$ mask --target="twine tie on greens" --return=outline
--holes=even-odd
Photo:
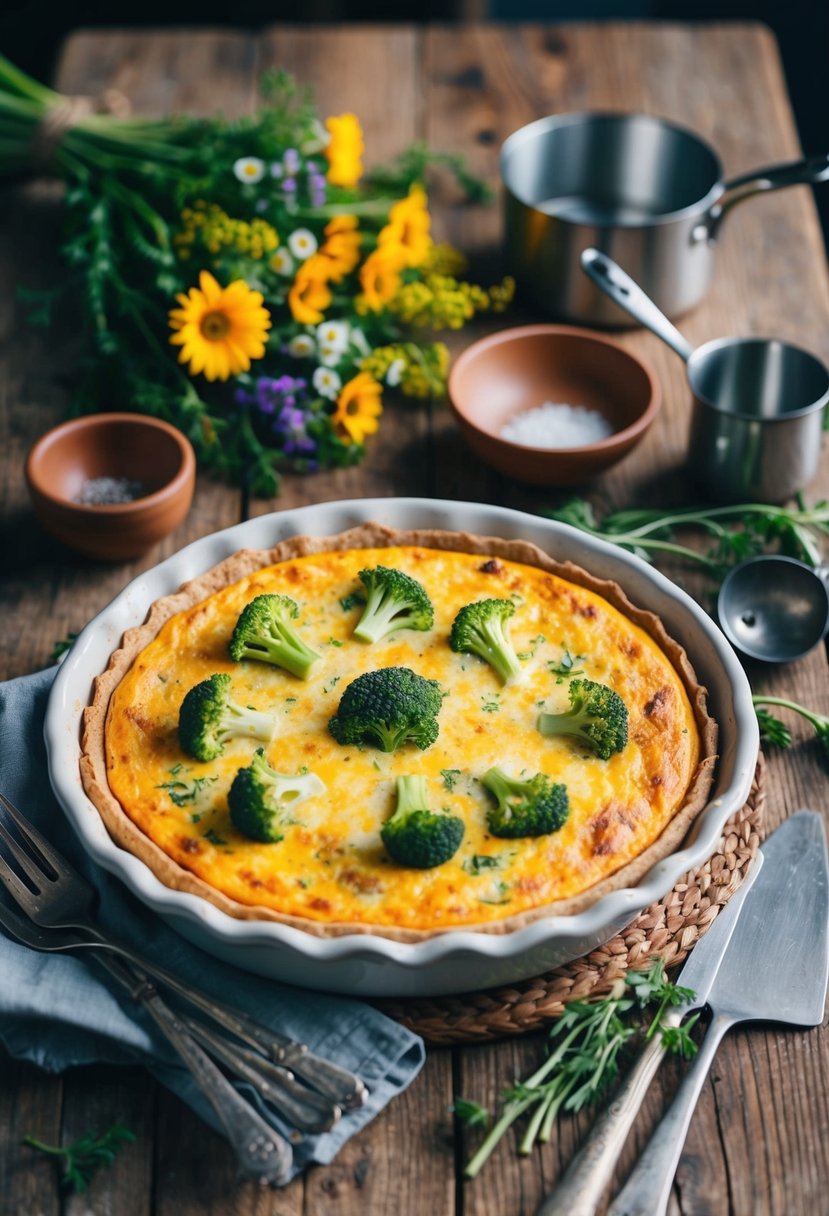
[[[119,118],[128,118],[133,110],[129,97],[116,88],[107,88],[97,95],[62,95],[47,111],[34,132],[31,151],[35,165],[42,169],[51,167],[56,150],[67,132],[91,115],[106,114]]]

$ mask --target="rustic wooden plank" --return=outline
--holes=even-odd
[[[303,1209],[303,1180],[299,1179],[282,1190],[270,1190],[250,1181],[241,1181],[232,1151],[226,1141],[205,1124],[168,1091],[158,1088],[158,1117],[155,1133],[157,1187],[152,1210],[153,1216],[298,1216]]]
[[[59,1216],[59,1203],[54,1164],[21,1142],[24,1136],[31,1135],[51,1145],[60,1142],[61,1100],[61,1080],[28,1064],[13,1060],[0,1048],[0,1216],[18,1216],[21,1212],[35,1216]]]
[[[313,85],[321,115],[355,112],[365,132],[365,166],[389,162],[422,134],[420,115],[422,100],[419,87],[419,35],[412,27],[346,26],[279,26],[265,32],[262,45],[262,65],[287,67],[299,81]],[[322,501],[379,496],[431,494],[429,415],[424,405],[386,393],[380,432],[368,440],[366,458],[359,466],[306,476],[285,475],[279,497],[253,503],[252,514]]]
[[[135,1136],[135,1141],[122,1146],[113,1165],[97,1172],[87,1192],[67,1197],[63,1216],[84,1216],[92,1210],[99,1216],[148,1216],[152,1208],[153,1140],[155,1117],[155,1087],[148,1083],[147,1073],[141,1068],[115,1068],[99,1065],[91,1068],[74,1069],[65,1075],[62,1120],[63,1144],[69,1143],[91,1131],[100,1133],[117,1123],[129,1128]]]
[[[454,1141],[450,1109],[452,1100],[451,1053],[444,1049],[430,1050],[424,1069],[412,1085],[382,1112],[366,1130],[346,1144],[330,1166],[316,1168],[309,1173],[306,1186],[306,1211],[310,1213],[337,1212],[338,1216],[363,1216],[367,1213],[451,1213],[454,1209]]]

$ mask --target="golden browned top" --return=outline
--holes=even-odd
[[[106,730],[106,766],[110,789],[127,815],[175,865],[236,904],[315,924],[423,931],[489,925],[581,895],[640,856],[655,842],[685,801],[703,758],[697,710],[675,665],[647,631],[594,590],[533,564],[414,545],[308,553],[257,569],[170,617],[136,657],[111,697]],[[302,804],[281,843],[261,844],[244,839],[231,825],[225,795],[238,768],[250,762],[255,742],[234,740],[217,761],[202,765],[181,753],[176,730],[180,702],[189,688],[217,670],[231,675],[234,700],[278,713],[279,732],[265,750],[273,767],[290,773],[305,765],[323,779],[327,792]],[[437,742],[424,753],[409,744],[390,756],[372,748],[340,747],[326,729],[347,683],[365,670],[396,665],[409,667],[447,689]],[[408,772],[426,775],[433,808],[445,807],[465,819],[465,837],[455,858],[431,871],[405,869],[387,859],[378,832],[394,806],[394,777]],[[575,669],[618,690],[630,710],[630,741],[623,752],[604,762],[567,739],[543,739],[534,727],[538,711],[566,709],[568,681],[550,670],[567,654],[576,658]],[[306,682],[263,663],[230,661],[226,645],[243,605],[264,592],[288,593],[300,604],[299,630],[323,657]],[[568,786],[571,810],[564,829],[547,837],[503,841],[488,835],[485,816],[489,796],[477,779],[495,763],[514,775],[542,771]],[[371,647],[351,638],[361,608],[343,609],[340,601],[356,588],[358,570],[378,564],[400,568],[422,581],[435,606],[435,627],[427,633],[403,631]],[[516,598],[510,633],[525,669],[521,681],[502,687],[495,673],[476,657],[452,653],[447,641],[451,622],[461,605],[489,596]],[[177,806],[169,783],[179,780],[194,794]]]

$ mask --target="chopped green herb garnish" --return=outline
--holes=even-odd
[[[178,778],[178,774],[182,771],[183,765],[179,763],[169,770],[172,780],[159,784],[156,788],[165,789],[173,803],[179,807],[193,804],[204,789],[217,781],[218,777],[196,777],[189,783]]]
[[[135,1134],[124,1125],[115,1124],[102,1133],[88,1132],[66,1147],[47,1144],[30,1135],[25,1136],[22,1142],[42,1153],[56,1157],[62,1164],[61,1186],[78,1194],[86,1191],[93,1176],[98,1169],[112,1164],[120,1148],[126,1143],[135,1141]]]
[[[462,770],[458,769],[440,769],[445,789],[451,792],[454,788],[462,774]]]
[[[365,597],[359,592],[355,591],[344,597],[339,601],[343,611],[349,611],[356,607],[365,605]]]

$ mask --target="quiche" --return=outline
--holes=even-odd
[[[687,657],[656,616],[631,604],[619,586],[574,565],[558,562],[528,542],[432,530],[400,531],[370,523],[332,537],[294,537],[267,551],[243,550],[153,605],[144,624],[127,632],[95,686],[83,719],[82,782],[116,843],[141,858],[166,885],[201,896],[234,917],[277,921],[320,935],[366,932],[408,942],[455,929],[506,933],[544,916],[578,912],[614,888],[630,885],[680,844],[709,794],[716,758],[716,726]],[[399,666],[437,683],[442,695],[437,738],[422,749],[409,742],[388,753],[368,744],[342,745],[329,728],[345,691],[361,674]],[[202,762],[183,752],[178,733],[179,708],[190,689],[217,672],[229,676],[234,702],[275,716],[276,732],[264,746],[246,737],[228,739],[220,755]],[[316,793],[299,804],[277,842],[255,841],[234,828],[227,792],[260,745],[273,770],[316,774]],[[385,850],[380,832],[394,810],[398,776],[423,777],[431,810],[462,819],[463,837],[454,857],[429,869],[400,865]],[[241,612],[257,595],[289,595],[299,607],[296,628],[319,657],[304,680],[266,662],[230,659],[228,645]],[[511,776],[540,773],[566,787],[570,810],[562,826],[546,834],[505,839],[490,831],[491,795],[480,779],[494,766]],[[575,679],[600,682],[620,695],[629,713],[627,744],[604,760],[570,737],[545,737],[536,726],[540,714],[566,711]],[[362,612],[360,572],[382,565],[416,578],[432,602],[435,617],[429,629],[401,629],[372,644],[353,637]],[[490,664],[450,646],[452,622],[463,605],[490,598],[511,601],[510,639],[522,667],[519,676],[504,683]]]

